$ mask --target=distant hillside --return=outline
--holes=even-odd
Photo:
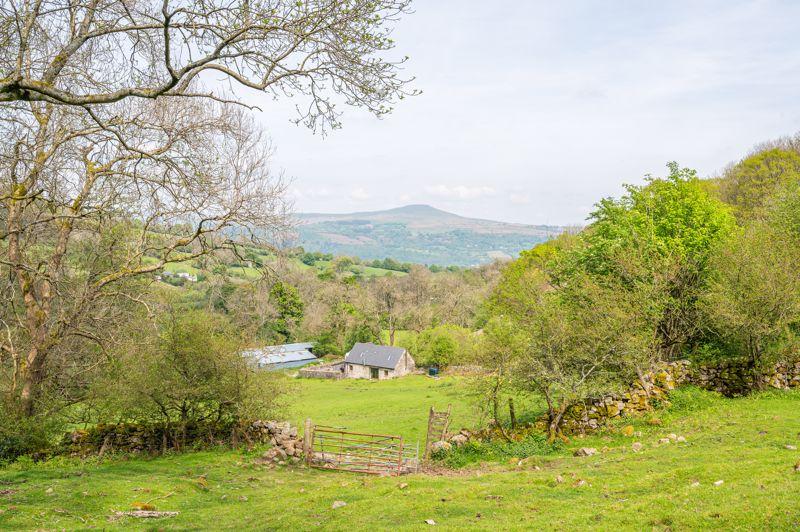
[[[410,205],[389,210],[340,214],[302,213],[297,215],[298,221],[296,244],[301,245],[308,251],[318,251],[340,255],[357,256],[366,259],[380,259],[389,257],[402,261],[428,264],[470,266],[489,262],[496,258],[514,257],[522,250],[527,249],[561,232],[563,228],[555,226],[535,226],[469,218],[443,211],[427,205]]]

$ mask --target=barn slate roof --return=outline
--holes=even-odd
[[[345,363],[356,364],[371,367],[375,367],[389,369],[395,369],[406,350],[402,348],[396,347],[382,346],[370,343],[356,343],[351,350],[345,355]]]
[[[244,352],[243,354],[255,360],[259,366],[265,366],[275,364],[279,364],[304,360],[312,360],[316,359],[315,355],[310,351],[313,346],[311,343],[295,343],[291,344],[268,346],[258,349],[252,349]]]

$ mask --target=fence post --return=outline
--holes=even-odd
[[[313,450],[313,427],[312,422],[310,418],[306,418],[305,423],[304,431],[303,448],[305,460],[307,465],[311,465]]]
[[[403,438],[401,437],[399,442],[398,461],[398,467],[397,474],[398,476],[402,474],[403,456],[404,446],[403,442]]]
[[[426,460],[429,458],[431,441],[430,440],[432,424],[433,419],[434,415],[434,410],[432,405],[430,408],[426,439],[424,454],[424,459]]]

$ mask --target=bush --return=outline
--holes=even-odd
[[[157,324],[132,323],[128,337],[112,355],[112,360],[92,389],[98,421],[106,420],[168,426],[179,435],[181,447],[191,440],[191,426],[234,426],[246,420],[272,417],[284,396],[284,385],[277,375],[258,370],[241,355],[243,340],[238,329],[224,316],[203,311],[183,310],[167,307],[162,312]]]
[[[457,362],[469,359],[474,347],[473,333],[469,329],[449,324],[435,327],[422,331],[417,338],[415,348],[412,352],[419,366],[434,366],[443,368]]]
[[[11,462],[24,455],[30,455],[37,456],[47,454],[53,438],[63,429],[61,420],[53,418],[49,419],[37,417],[25,417],[17,416],[13,407],[2,405],[0,409],[0,463]]]

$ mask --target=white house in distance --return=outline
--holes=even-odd
[[[277,370],[304,366],[317,360],[316,356],[311,352],[313,344],[309,343],[294,343],[280,345],[268,346],[258,349],[252,349],[241,353],[252,361],[256,367],[269,370]]]
[[[415,370],[415,362],[406,349],[397,347],[382,346],[370,343],[356,343],[350,351],[346,354],[344,362],[344,374],[346,378],[381,379],[388,379],[407,375]]]

